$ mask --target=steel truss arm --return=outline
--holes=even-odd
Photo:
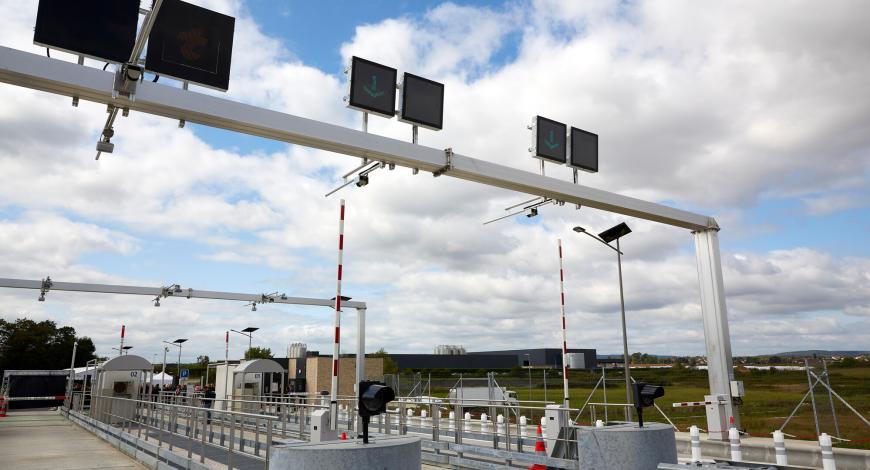
[[[449,165],[445,166],[447,156],[444,150],[427,147],[232,101],[222,98],[144,81],[138,84],[134,102],[122,96],[113,98],[113,73],[0,46],[0,82],[111,105],[118,107],[234,131],[353,156],[377,160],[493,186],[694,230],[719,228],[713,218],[536,174],[469,157],[451,153]]]
[[[256,303],[274,303],[296,305],[320,306],[334,308],[334,301],[329,299],[290,297],[272,294],[248,294],[200,290],[183,288],[179,286],[163,287],[147,287],[47,281],[0,278],[0,287],[5,288],[30,289],[50,291],[84,292],[110,294],[138,295],[165,298],[174,297],[238,301]],[[366,309],[366,302],[346,301],[341,304],[347,308]]]

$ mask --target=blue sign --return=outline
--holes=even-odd
[[[186,378],[189,377],[190,373],[189,369],[181,369],[180,373],[180,377],[182,378]]]

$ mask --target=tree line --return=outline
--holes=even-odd
[[[73,344],[78,341],[75,367],[83,367],[88,361],[96,358],[94,342],[89,337],[77,337],[74,328],[67,326],[58,327],[55,322],[48,320],[38,322],[27,318],[21,318],[13,321],[0,320],[0,376],[6,370],[55,370],[69,368],[72,357]]]

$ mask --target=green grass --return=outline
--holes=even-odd
[[[806,373],[802,371],[759,371],[738,370],[735,374],[737,380],[744,380],[746,395],[741,410],[742,427],[752,435],[766,437],[779,428],[807,391],[808,387]],[[704,407],[672,408],[673,402],[702,401],[708,392],[707,371],[658,369],[654,370],[632,370],[632,376],[639,381],[658,384],[665,386],[665,396],[657,400],[657,404],[682,431],[694,424],[702,428],[707,427]],[[870,367],[847,369],[830,368],[830,381],[834,390],[870,420]],[[840,447],[870,449],[870,428],[834,397],[834,402],[842,437],[853,441],[834,444]],[[543,382],[540,371],[533,371],[531,395],[528,386],[528,375],[519,374],[515,375],[504,374],[496,378],[499,384],[517,392],[520,401],[544,401]],[[581,408],[601,374],[578,372],[570,375],[570,402],[572,407]],[[808,399],[783,431],[800,438],[814,439],[816,434],[811,405]],[[816,405],[820,423],[820,431],[835,436],[835,428],[827,391],[821,384],[815,388]],[[621,376],[616,370],[608,375],[607,402],[620,403],[625,401],[624,383],[619,380]],[[550,376],[547,382],[547,400],[560,402],[563,394],[561,378]],[[458,377],[432,379],[432,395],[444,397]],[[647,420],[665,421],[654,408],[644,412]],[[609,419],[623,419],[622,408],[610,406]],[[591,398],[590,402],[604,402],[603,390],[599,388]],[[591,416],[587,406],[579,420],[589,424]],[[596,407],[596,418],[603,419],[603,407]]]

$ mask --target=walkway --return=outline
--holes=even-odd
[[[19,470],[79,470],[88,469],[111,470],[144,470],[145,468],[96,436],[70,422],[55,411],[43,410],[11,410],[7,417],[0,419],[0,467]]]

